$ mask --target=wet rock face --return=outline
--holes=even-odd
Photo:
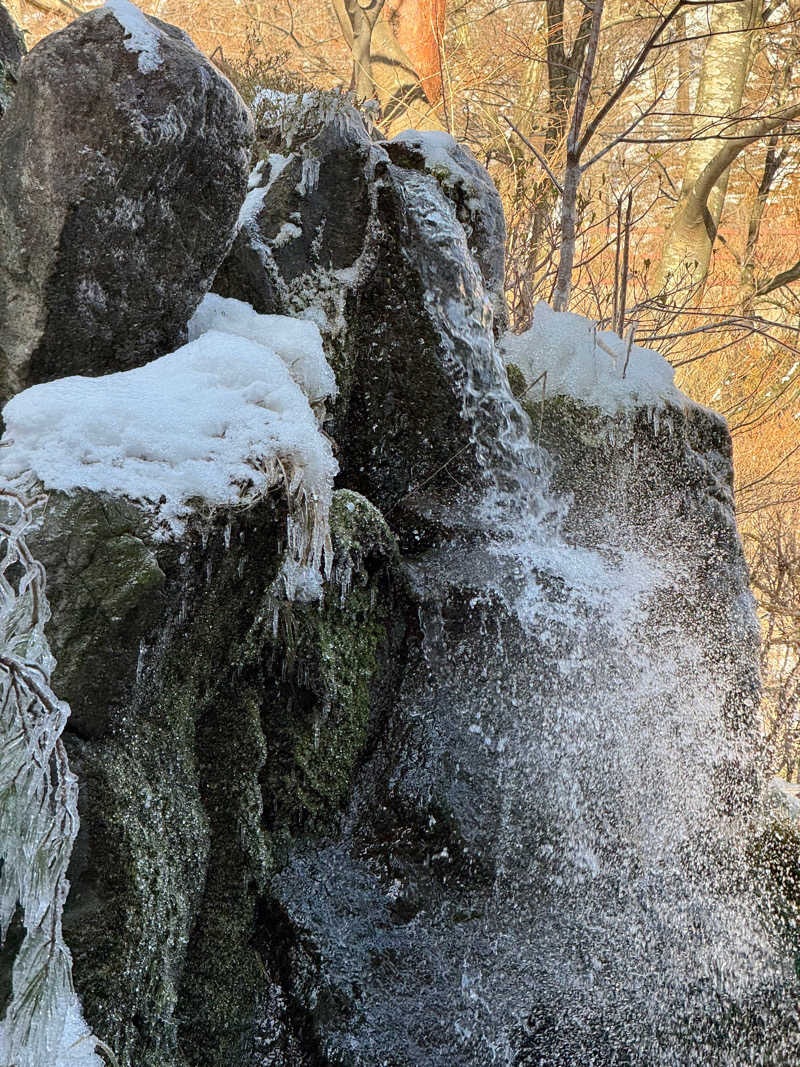
[[[508,327],[508,314],[504,292],[506,224],[501,199],[489,174],[466,149],[445,134],[419,135],[409,131],[393,141],[382,143],[392,162],[399,166],[423,171],[435,177],[447,197],[455,205],[457,217],[464,227],[469,247],[481,271],[485,288],[492,304],[495,332],[498,336]],[[426,151],[426,138],[432,138],[439,150],[435,156]]]
[[[0,3],[0,119],[10,103],[18,76],[20,63],[26,51],[23,37],[13,18],[8,10]]]
[[[306,315],[321,323],[341,393],[329,427],[338,444],[342,484],[366,495],[402,526],[401,516],[408,511],[409,537],[420,523],[418,511],[452,500],[481,481],[482,455],[513,423],[521,425],[519,412],[509,404],[504,371],[497,358],[493,333],[506,322],[502,288],[505,229],[499,197],[487,173],[447,135],[435,168],[415,143],[373,143],[360,115],[340,97],[319,94],[312,100],[288,98],[263,114],[258,127],[259,147],[266,156],[242,214],[243,226],[213,285],[220,294],[252,302],[259,311]],[[475,434],[474,414],[483,407],[480,432]]]
[[[4,399],[30,384],[71,374],[100,374],[139,365],[176,348],[184,337],[187,320],[206,291],[232,240],[236,217],[245,192],[253,123],[230,83],[196,50],[183,32],[158,21],[143,22],[148,50],[134,49],[127,30],[108,8],[86,15],[39,43],[25,62],[13,102],[3,120],[0,136],[0,397]]]

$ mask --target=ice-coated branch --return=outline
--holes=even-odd
[[[12,995],[0,1028],[0,1064],[18,1067],[62,1067],[102,1067],[72,985],[72,961],[62,933],[62,915],[69,887],[66,872],[78,828],[77,780],[70,770],[62,735],[70,709],[50,688],[54,661],[44,631],[50,612],[46,596],[44,568],[33,557],[24,538],[39,517],[44,501],[24,484],[0,489],[0,653],[0,941],[4,941],[13,920],[19,913],[26,932],[12,968]]]

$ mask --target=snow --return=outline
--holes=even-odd
[[[508,334],[501,340],[501,351],[506,365],[514,364],[521,370],[534,396],[540,395],[542,375],[546,375],[544,390],[546,396],[566,395],[612,415],[635,406],[662,407],[668,403],[683,408],[690,401],[674,386],[674,373],[668,362],[656,352],[633,345],[628,354],[627,341],[610,332],[598,332],[595,323],[576,314],[555,312],[541,301],[535,309],[533,324],[527,332],[519,335]]]
[[[320,563],[327,534],[327,517],[336,465],[328,440],[319,431],[314,413],[280,355],[255,341],[213,328],[175,352],[142,367],[97,378],[70,377],[32,387],[11,399],[2,411],[7,428],[0,447],[0,477],[12,478],[30,469],[46,489],[69,491],[79,488],[125,496],[152,506],[166,536],[179,534],[196,498],[216,507],[250,501],[277,485],[285,485],[290,501],[298,500],[305,519],[308,537],[297,523],[289,529],[290,544],[298,559]],[[285,359],[295,352],[296,374],[322,374],[318,351],[303,347],[315,332],[310,324],[283,320]],[[279,336],[278,321],[272,322],[275,337]]]
[[[237,229],[240,229],[248,223],[256,219],[262,208],[264,200],[268,191],[267,185],[249,190],[240,210],[237,222]]]
[[[209,330],[214,330],[237,335],[261,345],[277,354],[286,366],[292,378],[311,402],[315,403],[338,394],[335,377],[326,359],[319,330],[314,322],[275,315],[257,314],[250,305],[238,300],[207,294],[189,324],[189,339],[193,340]]]
[[[129,51],[139,53],[138,66],[141,73],[151,73],[161,66],[163,62],[160,49],[161,30],[149,21],[141,10],[129,0],[107,0],[100,12],[108,12],[114,16],[125,31],[124,46]]]
[[[256,219],[262,208],[265,198],[273,184],[293,157],[272,153],[265,159],[260,160],[251,172],[248,181],[248,193],[239,213],[237,225],[239,229]],[[266,183],[264,181],[264,169],[266,163],[269,167]]]
[[[476,177],[458,163],[456,153],[458,145],[454,138],[444,131],[435,130],[429,131],[419,131],[410,129],[400,132],[391,140],[396,143],[402,143],[421,152],[424,158],[426,169],[435,174],[439,171],[445,172],[455,180],[459,178],[465,183],[474,182]]]
[[[486,186],[491,183],[489,177],[471,156],[467,155],[451,135],[443,131],[428,131],[406,130],[396,135],[392,140],[406,145],[422,154],[425,170],[438,180],[446,190],[452,192],[457,186],[465,198],[463,204],[471,214],[481,211]]]
[[[261,159],[256,165],[251,172],[248,179],[248,192],[260,186],[262,181],[265,160]]]

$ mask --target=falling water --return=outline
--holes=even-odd
[[[404,783],[419,799],[435,778],[456,777],[448,795],[468,850],[491,860],[495,873],[490,899],[463,955],[462,995],[456,1024],[461,1046],[457,1062],[568,1065],[777,1065],[797,1062],[800,1040],[795,1006],[798,990],[791,952],[776,940],[747,850],[759,828],[757,746],[750,725],[755,708],[732,724],[729,697],[741,684],[709,646],[720,635],[691,551],[669,550],[609,517],[599,550],[564,526],[570,500],[557,499],[549,485],[552,462],[519,431],[519,413],[512,411],[486,468],[503,472],[483,504],[482,539],[431,553],[415,570],[425,603],[423,652],[428,676],[412,693],[413,711],[440,745],[428,780]],[[746,655],[750,608],[745,596],[727,606]],[[455,605],[468,596],[470,622]],[[464,803],[458,794],[472,790],[479,799]]]

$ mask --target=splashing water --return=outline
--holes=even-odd
[[[0,525],[0,732],[0,936],[4,942],[12,922],[20,913],[25,932],[12,971],[12,993],[0,1030],[0,1065],[9,1067],[101,1067],[102,1061],[94,1052],[97,1043],[86,1026],[72,985],[71,958],[62,935],[62,914],[69,886],[66,873],[78,827],[77,782],[70,769],[61,737],[70,709],[54,695],[50,683],[54,662],[43,630],[49,618],[43,567],[32,557],[24,539],[40,513],[45,498],[32,494],[30,485],[22,483],[0,491],[4,519]]]
[[[437,739],[427,775],[410,775],[401,790],[423,797],[452,775],[447,805],[455,812],[467,849],[495,869],[491,899],[461,952],[463,961],[461,1000],[453,1007],[459,1064],[637,1065],[746,1067],[795,1063],[800,1052],[795,964],[772,931],[746,847],[758,830],[757,784],[761,776],[751,725],[731,723],[728,702],[740,683],[714,653],[720,634],[692,551],[650,540],[609,515],[599,549],[564,527],[571,501],[550,491],[551,460],[532,446],[507,398],[507,429],[482,456],[488,473],[501,472],[483,503],[483,542],[439,548],[417,564],[414,577],[427,605],[422,614],[426,673],[409,695],[413,718],[428,723],[428,736]],[[747,615],[747,607],[728,602],[728,613]],[[726,636],[736,644],[736,622]]]

